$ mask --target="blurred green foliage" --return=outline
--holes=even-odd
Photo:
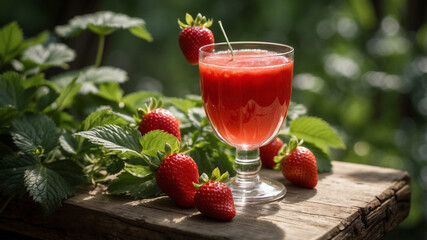
[[[150,44],[128,34],[116,34],[107,39],[104,64],[121,68],[129,73],[130,80],[122,86],[128,93],[138,90],[155,90],[172,97],[200,93],[197,66],[188,65],[181,53],[178,44],[179,29],[177,19],[183,19],[186,12],[194,15],[200,12],[216,22],[211,28],[218,42],[224,41],[216,20],[221,20],[231,41],[266,41],[283,43],[295,46],[295,64],[292,100],[306,105],[310,115],[321,117],[336,127],[346,143],[347,149],[334,152],[335,159],[339,160],[402,169],[411,174],[412,200],[410,216],[395,230],[385,237],[390,239],[407,238],[415,239],[427,238],[427,211],[427,25],[425,17],[427,13],[426,3],[421,0],[348,0],[299,1],[285,0],[257,1],[253,0],[239,1],[141,0],[119,1],[109,0],[87,1],[40,1],[17,0],[0,2],[0,26],[15,19],[29,36],[33,36],[47,28],[52,31],[55,25],[64,24],[74,15],[102,10],[111,10],[144,19],[154,39]],[[93,37],[89,34],[68,42],[82,56],[71,67],[77,67],[81,61],[94,62],[96,50],[84,49],[85,45],[97,46],[86,42]]]

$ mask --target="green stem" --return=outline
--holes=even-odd
[[[1,214],[10,202],[15,196],[16,195],[11,195],[6,201],[3,205],[0,210],[0,214]]]
[[[219,24],[224,36],[227,43],[229,49],[231,53],[232,57],[234,57],[234,53],[231,45],[226,34],[221,21],[218,21]]]
[[[102,60],[103,53],[105,41],[105,35],[99,35],[99,40],[97,53],[95,65],[96,67],[100,67]]]

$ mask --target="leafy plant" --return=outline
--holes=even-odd
[[[152,40],[143,20],[109,12],[100,12],[74,17],[67,25],[56,27],[56,33],[63,37],[73,37],[85,30],[89,30],[100,36],[96,64],[76,71],[67,71],[46,79],[44,73],[49,68],[58,67],[66,69],[75,56],[74,51],[61,43],[45,43],[48,33],[44,32],[33,38],[23,40],[21,28],[13,22],[0,29],[0,67],[4,70],[0,77],[0,171],[0,191],[7,199],[3,205],[3,209],[11,199],[28,194],[32,199],[43,207],[45,214],[49,214],[62,205],[60,201],[74,195],[76,185],[86,183],[94,185],[101,183],[107,185],[109,194],[128,194],[136,198],[154,197],[162,193],[155,182],[155,172],[160,163],[159,156],[168,152],[183,151],[194,159],[198,166],[200,172],[210,172],[217,167],[223,172],[227,171],[233,176],[234,149],[218,140],[211,128],[205,114],[200,96],[189,95],[184,98],[169,98],[157,92],[136,92],[124,95],[120,85],[128,79],[127,73],[120,69],[107,66],[100,66],[105,37],[119,29],[126,29],[136,36],[149,41]],[[279,137],[288,138],[293,135],[303,138],[318,158],[319,171],[331,171],[329,147],[345,147],[332,127],[320,119],[306,116],[306,110],[303,105],[292,103],[289,110],[288,121],[283,127]],[[138,130],[138,118],[137,109],[150,101],[153,97],[163,100],[165,108],[172,112],[180,121],[182,144],[173,136],[161,131],[153,131],[142,136]]]
[[[0,68],[11,61],[29,47],[35,45],[42,43],[46,41],[48,37],[48,32],[44,31],[35,37],[24,40],[22,31],[16,22],[12,22],[0,28]]]
[[[74,37],[78,35],[85,30],[89,30],[99,36],[98,50],[96,57],[95,66],[99,67],[101,64],[105,41],[105,37],[116,31],[118,29],[128,29],[133,35],[151,42],[152,38],[150,34],[146,29],[144,19],[127,17],[127,15],[114,13],[109,11],[102,11],[96,13],[77,16],[70,20],[67,25],[57,26],[55,30],[58,35],[65,38]]]

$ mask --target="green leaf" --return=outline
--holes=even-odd
[[[42,89],[38,89],[41,90],[38,92],[42,92],[43,90],[43,93],[36,101],[35,111],[38,112],[43,112],[44,110],[48,110],[51,105],[58,99],[61,94],[58,92],[53,88],[49,86]]]
[[[233,165],[234,163],[234,157],[235,156],[224,153],[222,150],[214,150],[214,152],[212,154],[211,158],[213,158],[215,164],[214,165],[218,167],[222,173],[228,172],[230,176],[235,176],[236,172]]]
[[[57,209],[61,206],[61,201],[69,197],[73,196],[75,191],[73,186],[62,176],[57,172],[41,164],[35,164],[25,170],[24,177],[24,183],[27,190],[34,201],[40,203],[43,208],[46,215],[52,212]]]
[[[8,62],[13,59],[13,58],[19,54],[18,50],[23,40],[23,35],[22,31],[16,22],[11,22],[0,29],[0,66]]]
[[[143,153],[144,154],[154,157],[157,157],[157,153],[158,151],[163,152],[165,151],[165,146],[167,142],[171,146],[172,152],[176,152],[179,148],[180,143],[178,139],[174,136],[163,131],[159,130],[155,130],[149,132],[143,136],[140,142],[141,142]]]
[[[97,127],[93,129],[87,131],[79,132],[74,135],[77,135],[86,138],[90,141],[95,144],[101,145],[107,149],[116,151],[133,153],[132,154],[139,157],[142,150],[139,140],[141,136],[139,131],[130,127],[126,126],[123,128],[116,125],[111,125],[109,124],[102,127]]]
[[[331,160],[329,156],[321,149],[311,144],[305,142],[304,144],[303,142],[303,146],[307,147],[314,155],[316,159],[317,165],[317,169],[319,173],[327,172],[331,172],[332,168]]]
[[[55,101],[51,106],[55,109],[57,110],[61,110],[68,107],[72,105],[75,97],[78,93],[81,87],[81,84],[77,83],[77,81],[78,77],[75,77],[58,96]]]
[[[57,26],[55,29],[55,31],[59,36],[68,38],[69,37],[73,37],[79,35],[83,31],[88,29],[93,32],[99,35],[107,35],[113,32],[118,29],[129,29],[132,34],[148,41],[152,40],[151,36],[145,27],[145,23],[143,19],[137,18],[132,18],[124,14],[115,13],[108,11],[102,11],[94,13],[77,16],[70,20],[67,25]]]
[[[192,108],[197,106],[198,105],[197,102],[187,99],[173,98],[168,99],[171,101],[173,105],[186,114],[188,114],[188,110]]]
[[[99,86],[99,90],[96,95],[108,100],[118,103],[120,103],[122,100],[123,95],[123,91],[120,87],[118,83],[114,82],[108,82],[104,83]]]
[[[37,161],[33,155],[22,155],[18,157],[11,156],[7,156],[0,160],[0,192],[6,196],[21,195],[25,193],[26,189],[24,183],[24,174],[26,170],[37,163]]]
[[[202,142],[204,143],[199,143],[197,147],[192,148],[188,153],[189,157],[190,155],[196,163],[198,167],[199,173],[209,173],[209,175],[216,166],[215,162],[212,162],[212,160],[211,156],[212,152],[210,148],[209,147],[209,143],[207,142]]]
[[[150,42],[154,40],[153,39],[151,35],[145,27],[137,26],[135,27],[133,27],[129,28],[129,31],[134,35],[140,38]]]
[[[36,45],[31,47],[24,51],[22,56],[22,60],[30,61],[36,64],[40,69],[42,71],[51,67],[59,67],[66,68],[68,67],[67,62],[74,60],[75,56],[75,52],[64,44],[58,43],[52,43],[45,47],[42,45]]]
[[[302,139],[306,142],[311,143],[325,152],[329,152],[329,147],[344,148],[345,146],[334,129],[330,127],[328,123],[319,118],[313,117],[300,117],[291,122],[290,127],[290,134],[295,135],[298,139]]]
[[[82,86],[80,90],[80,94],[97,93],[98,91],[98,85],[102,83],[110,82],[123,83],[127,81],[128,77],[126,72],[120,69],[112,67],[101,67],[97,68],[93,67],[88,67],[78,71],[70,71],[56,76],[51,80],[55,83],[62,89],[66,88],[72,81],[72,79],[78,76],[77,83],[81,84]]]
[[[113,112],[111,108],[109,107],[105,107],[107,108],[101,108],[96,111],[92,113],[83,121],[81,129],[84,131],[90,130],[92,128],[100,126],[103,126],[107,124],[120,125],[124,125],[129,123],[119,115],[117,113]]]
[[[44,43],[49,37],[49,31],[45,30],[47,31],[40,32],[37,36],[26,39],[25,39],[19,47],[19,48],[18,52],[20,53],[29,47],[40,44]]]
[[[85,180],[81,167],[78,166],[74,161],[70,160],[58,160],[51,163],[46,164],[46,167],[53,170],[61,176],[66,181],[70,184],[74,186],[84,182]]]
[[[24,89],[25,82],[23,78],[18,74],[14,72],[6,72],[0,76],[0,107],[6,106],[10,106],[15,107],[18,111],[22,111],[26,109],[31,102],[32,98],[35,93],[36,89],[32,88]]]
[[[126,164],[126,166],[124,168],[125,171],[133,175],[133,176],[140,177],[145,177],[151,174],[154,174],[152,170],[151,170],[149,166],[145,166],[129,164]]]
[[[109,174],[116,174],[123,170],[124,166],[124,161],[121,159],[115,156],[108,156],[110,157],[106,158],[106,169]]]
[[[112,181],[108,187],[109,194],[129,194],[136,198],[145,198],[154,197],[160,195],[161,191],[157,185],[155,175],[149,175],[143,178],[137,177],[127,172],[123,172],[125,173],[120,174],[117,178]]]
[[[0,108],[0,133],[1,133],[7,130],[13,120],[19,116],[19,114],[15,107],[8,105],[7,105]]]
[[[25,153],[32,153],[41,148],[44,149],[44,153],[48,153],[52,150],[57,146],[60,135],[56,128],[55,122],[47,116],[40,114],[36,115],[30,114],[32,115],[24,115],[21,119],[17,119],[12,122],[11,134],[14,142],[21,151]]]
[[[38,74],[34,75],[29,78],[25,79],[25,80],[23,83],[24,88],[37,87],[43,86],[47,86],[52,87],[52,84],[49,82],[47,82],[43,75],[44,74]]]
[[[122,100],[125,104],[125,105],[129,110],[134,112],[138,107],[142,107],[145,104],[150,102],[150,98],[156,98],[158,99],[163,97],[164,96],[160,93],[156,92],[139,91],[126,95]]]
[[[78,150],[78,141],[75,137],[68,133],[65,133],[61,135],[59,139],[59,143],[62,149],[67,153],[73,155],[77,154]]]
[[[206,116],[204,109],[201,107],[196,107],[188,110],[188,117],[192,125],[199,129],[199,128],[203,127],[202,122],[203,124],[203,119],[207,117]]]

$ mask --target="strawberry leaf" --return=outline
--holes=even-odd
[[[15,107],[8,105],[7,105],[0,108],[0,133],[2,133],[5,131],[7,131],[10,124],[13,120],[19,116],[19,114]]]
[[[303,145],[304,146],[308,148],[314,155],[316,159],[317,165],[317,169],[318,173],[329,172],[331,172],[332,168],[331,160],[329,156],[321,149],[312,144],[304,142]]]
[[[211,150],[208,142],[201,142],[191,148],[188,153],[193,159],[196,163],[198,167],[199,171],[199,173],[211,173],[214,168],[216,167],[214,162],[212,161],[211,154]]]
[[[127,172],[123,172],[125,173],[120,174],[117,178],[112,181],[108,187],[109,194],[129,194],[136,198],[143,198],[154,197],[160,195],[161,191],[158,187],[156,181],[154,173],[143,178],[137,177]]]
[[[109,100],[120,104],[122,100],[123,94],[123,90],[122,90],[117,82],[107,82],[100,84],[98,91],[96,94],[96,95],[101,97],[107,100]]]
[[[22,155],[18,157],[8,156],[0,159],[0,192],[7,196],[21,195],[25,193],[26,189],[24,183],[24,174],[27,169],[32,166],[36,164],[37,162],[36,158],[32,155]]]
[[[181,111],[186,114],[188,114],[188,110],[192,108],[197,106],[197,103],[194,101],[193,101],[186,99],[175,98],[171,98],[169,99],[172,104]]]
[[[49,214],[61,206],[61,201],[73,195],[75,191],[73,185],[81,183],[84,179],[81,173],[81,168],[77,166],[74,162],[69,160],[57,161],[44,165],[39,162],[34,155],[26,154],[17,157],[7,156],[0,160],[0,191],[7,196],[19,196],[27,192],[33,197],[34,201],[40,203],[44,210],[45,214]]]
[[[44,43],[49,37],[49,31],[45,30],[47,31],[40,32],[39,34],[34,37],[29,38],[24,40],[20,46],[18,52],[20,53],[30,47],[36,45]]]
[[[119,173],[123,169],[125,165],[123,160],[115,156],[110,156],[105,159],[106,161],[106,169],[109,174],[115,174]]]
[[[76,82],[78,78],[76,77],[72,79],[72,81],[64,88],[66,89],[61,90],[59,95],[49,108],[47,109],[48,111],[52,109],[53,108],[57,110],[61,110],[68,107],[72,105],[75,97],[78,93],[80,88],[81,88],[81,84],[76,83]]]
[[[64,44],[58,43],[52,43],[47,46],[38,45],[31,47],[24,51],[22,58],[23,61],[30,61],[40,68],[39,72],[52,67],[56,67],[67,68],[68,66],[67,62],[74,60],[75,56],[75,52]]]
[[[108,35],[112,33],[118,29],[127,29],[134,35],[138,37],[148,41],[152,41],[152,37],[145,27],[145,20],[138,18],[133,18],[123,14],[114,13],[109,11],[101,11],[99,12],[77,16],[71,19],[67,25],[57,26],[55,29],[55,31],[59,36],[68,38],[77,36],[83,31],[87,29],[99,35]]]
[[[218,141],[215,136],[211,136],[206,138],[208,140],[210,139],[212,141],[206,141],[200,142],[196,144],[190,149],[188,153],[193,159],[196,163],[198,167],[200,173],[207,173],[211,174],[214,168],[218,167],[220,170],[220,172],[224,172],[228,171],[232,177],[235,175],[235,171],[233,167],[234,157],[233,155],[225,153],[223,149],[218,146],[216,142]]]
[[[62,134],[59,139],[60,147],[61,145],[62,150],[71,155],[77,154],[78,150],[78,140],[73,136],[67,132],[67,133]]]
[[[91,113],[82,123],[81,130],[86,131],[99,126],[103,126],[107,124],[111,124],[123,126],[129,123],[120,115],[112,111],[111,107],[103,107],[94,112]]]
[[[152,98],[161,98],[163,94],[156,92],[152,92],[141,91],[137,92],[131,93],[123,97],[122,101],[124,102],[126,107],[130,111],[134,112],[135,110],[136,109],[149,103],[149,99]]]
[[[143,151],[143,154],[153,157],[157,157],[157,153],[158,151],[163,152],[165,152],[165,147],[167,142],[170,146],[172,152],[177,152],[179,149],[180,144],[178,139],[174,136],[163,131],[159,130],[155,130],[149,132],[142,137],[141,142],[142,147]]]
[[[201,107],[195,107],[188,110],[188,117],[192,125],[199,129],[204,126],[206,126],[202,124],[204,123],[203,119],[207,117],[206,116],[204,109]]]
[[[12,126],[11,133],[13,140],[16,145],[22,152],[27,153],[32,153],[36,152],[42,148],[44,153],[48,153],[54,149],[57,146],[60,135],[53,120],[47,116],[41,114],[35,115],[24,115],[21,119],[17,119],[12,122]]]
[[[40,203],[43,208],[46,215],[52,212],[61,206],[61,200],[73,196],[75,192],[73,185],[68,181],[64,177],[62,174],[67,172],[62,170],[61,174],[39,163],[36,163],[25,170],[24,175],[24,183],[27,190],[32,197],[34,201]]]
[[[0,75],[0,107],[7,106],[11,106],[16,108],[16,110],[21,111],[26,110],[31,102],[32,98],[36,91],[34,87],[25,88],[25,81],[22,76],[14,72],[7,72]]]
[[[82,170],[74,161],[70,160],[58,160],[53,162],[45,164],[46,167],[54,171],[60,175],[66,182],[73,186],[81,183],[85,181],[85,179],[82,174]]]
[[[19,54],[18,50],[23,40],[23,35],[22,30],[21,30],[16,22],[11,22],[0,29],[0,66],[5,63],[9,62],[12,59]]]
[[[139,165],[127,164],[124,168],[125,171],[133,175],[133,176],[140,177],[142,178],[147,176],[151,174],[153,174],[153,172],[150,168],[149,166],[143,166]]]
[[[139,142],[141,135],[139,131],[133,128],[127,126],[123,127],[109,124],[101,127],[97,127],[87,131],[79,132],[74,135],[77,135],[86,138],[90,141],[95,144],[101,145],[105,148],[110,150],[123,152],[128,152],[136,156],[141,156],[142,147]]]
[[[334,129],[326,122],[319,118],[313,117],[300,117],[291,122],[290,127],[290,134],[295,135],[298,139],[302,139],[306,142],[308,142],[323,150],[324,152],[329,154],[329,147],[343,148],[346,147]]]
[[[44,94],[38,97],[35,108],[37,112],[42,112],[51,108],[48,108],[56,101],[61,94],[57,91],[56,91],[54,87],[50,86],[54,84],[47,84],[43,90],[44,92]]]
[[[23,40],[23,33],[19,26],[16,22],[11,22],[0,29],[0,66],[4,64],[9,62],[17,56],[23,51],[29,47],[35,45],[40,44],[46,41],[49,36],[48,31],[44,31],[38,34],[37,36]]]
[[[64,89],[72,82],[73,78],[78,77],[76,83],[83,85],[80,90],[80,94],[96,93],[99,91],[98,86],[102,83],[110,82],[123,83],[127,81],[128,77],[126,72],[118,68],[110,67],[101,67],[97,68],[91,67],[87,67],[77,71],[70,71],[56,76],[51,80],[59,86],[59,90]]]
[[[136,26],[134,27],[130,27],[129,29],[130,33],[131,33],[137,37],[138,37],[145,40],[150,42],[153,41],[152,37],[148,30],[144,27],[140,26]]]

